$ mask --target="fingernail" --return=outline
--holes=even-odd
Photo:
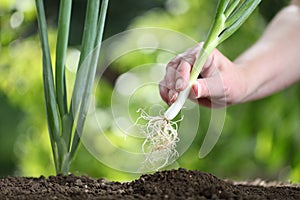
[[[170,90],[169,95],[169,99],[170,103],[172,103],[176,100],[177,96],[177,93],[172,90]]]
[[[176,97],[175,93],[170,100],[171,103],[175,102]]]
[[[181,90],[183,86],[183,82],[181,78],[179,78],[176,82],[175,89],[177,90]]]
[[[197,84],[195,84],[192,86],[191,95],[192,100],[193,99],[197,99],[199,95],[199,89]]]

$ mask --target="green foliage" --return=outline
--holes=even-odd
[[[255,9],[262,0],[248,0],[242,1],[219,0],[216,14],[214,20],[204,44],[203,49],[200,53],[199,57],[196,61],[192,70],[190,80],[192,82],[196,80],[199,75],[208,55],[219,45],[239,29],[241,25],[245,22]]]
[[[72,5],[72,1],[65,0],[61,1],[60,6],[56,50],[56,56],[55,77],[53,77],[53,72],[48,37],[47,25],[43,0],[36,0],[37,18],[40,36],[43,62],[43,80],[48,128],[55,167],[57,173],[67,174],[71,163],[80,141],[79,137],[82,133],[85,121],[85,117],[89,107],[92,88],[94,84],[94,79],[102,38],[107,8],[108,6],[108,0],[102,1],[101,11],[99,13],[100,1],[87,1],[87,9],[80,56],[72,95],[71,104],[67,105],[66,73],[65,70],[71,12]]]
[[[201,118],[199,122],[199,130],[193,144],[178,161],[181,167],[206,171],[221,177],[242,180],[260,177],[270,179],[300,181],[300,157],[299,153],[300,131],[299,123],[300,113],[299,100],[300,88],[298,84],[290,88],[262,100],[231,107],[227,109],[225,125],[221,136],[217,144],[210,154],[202,160],[198,158],[199,147],[202,143],[210,120],[211,110],[204,108],[200,108]],[[15,174],[26,176],[50,175],[55,173],[47,129],[43,96],[41,56],[37,34],[20,38],[17,33],[24,33],[30,27],[35,15],[34,4],[30,6],[20,27],[14,28],[10,27],[11,8],[16,6],[2,7],[1,26],[0,82],[0,89],[5,95],[10,104],[23,112],[22,122],[9,121],[11,127],[18,127],[16,131],[18,135],[14,145],[14,155],[18,164],[18,169]],[[159,27],[171,29],[185,34],[198,41],[204,40],[210,26],[216,5],[216,1],[183,0],[167,0],[165,4],[165,9],[151,9],[135,18],[131,23],[129,28],[152,27]],[[256,11],[233,36],[220,45],[219,49],[229,58],[234,59],[258,39],[265,27],[265,22],[259,13]],[[98,162],[84,147],[80,146],[71,167],[71,171],[77,174],[87,174],[94,177],[106,177],[112,180],[131,180],[139,175],[120,172],[110,168]],[[125,72],[139,65],[154,62],[167,63],[174,55],[158,51],[152,52],[141,51],[127,55],[114,62],[111,68],[118,73]],[[97,108],[110,110],[113,87],[110,80],[104,79],[99,84],[96,94],[98,101]],[[57,30],[52,26],[49,30],[49,39],[51,58],[55,57],[56,38]],[[1,129],[1,144],[9,142],[12,131]],[[117,145],[127,145],[109,129],[107,133]],[[74,72],[70,72],[67,64],[66,83],[72,85],[74,82],[75,76]],[[16,117],[14,112],[2,110],[1,120],[9,115]],[[72,55],[73,50],[69,49],[67,53],[67,61],[76,60]],[[72,94],[71,88],[67,88],[68,97]],[[111,119],[109,114],[103,113],[104,117]],[[131,43],[137,38],[131,38],[127,43]],[[13,1],[0,1],[1,2],[10,2],[13,6]],[[189,47],[183,45],[182,50]],[[135,108],[140,106],[137,101]],[[0,99],[2,105],[7,105]],[[135,112],[134,107],[131,112]],[[11,151],[7,149],[5,153]]]

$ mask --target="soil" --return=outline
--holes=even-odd
[[[296,185],[258,181],[250,183],[248,182],[236,182],[220,179],[211,174],[203,172],[183,169],[172,170],[159,172],[152,174],[142,175],[139,179],[129,182],[119,183],[121,182],[112,182],[105,179],[97,179],[84,176],[79,176],[71,175],[65,176],[59,175],[46,178],[42,176],[38,178],[20,177],[8,177],[0,179],[0,199],[64,199],[156,199],[220,199],[300,199],[300,185]]]

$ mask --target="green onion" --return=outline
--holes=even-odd
[[[68,105],[66,90],[65,70],[71,12],[72,0],[61,0],[59,12],[58,28],[56,54],[55,83],[54,79],[47,33],[47,27],[43,0],[36,0],[37,16],[43,56],[43,80],[47,119],[50,139],[56,173],[67,174],[76,150],[80,142],[79,136],[83,129],[86,114],[88,110],[92,88],[96,71],[104,27],[106,14],[109,0],[103,0],[99,17],[100,0],[88,0],[84,30],[81,48],[81,53],[70,105]]]
[[[146,125],[140,125],[146,137],[142,150],[144,150],[144,146],[148,146],[148,152],[143,152],[147,155],[144,163],[144,167],[157,170],[172,162],[176,159],[175,157],[179,155],[176,150],[176,143],[179,139],[177,137],[178,122],[183,119],[173,122],[172,121],[180,112],[190,92],[192,86],[201,72],[202,68],[211,52],[221,43],[234,33],[246,20],[262,0],[246,0],[242,1],[238,0],[219,0],[214,20],[207,37],[197,59],[194,64],[191,74],[188,87],[179,94],[177,99],[167,110],[162,116],[149,116],[143,109],[138,111],[142,113],[138,119],[142,119],[146,121]]]
[[[198,58],[194,64],[191,74],[189,84],[187,88],[179,94],[177,99],[169,108],[165,113],[164,116],[166,119],[171,120],[175,118],[178,114],[182,108],[185,102],[188,97],[192,85],[199,75],[208,57],[215,48],[234,33],[246,20],[262,0],[245,0],[240,3],[240,0],[220,0],[218,6],[214,21],[211,27],[207,38],[204,43],[203,47],[200,52]]]

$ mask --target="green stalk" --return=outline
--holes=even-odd
[[[251,14],[259,4],[262,1],[260,0],[252,0],[251,3],[252,4],[247,4],[247,6],[245,10],[243,7],[238,8],[242,10],[242,12],[237,12],[232,14],[233,17],[237,15],[242,15],[242,16],[238,18],[235,22],[228,27],[228,24],[225,24],[226,28],[227,29],[223,31],[222,35],[220,35],[220,39],[219,44],[221,43],[229,37],[237,30],[239,29],[242,24],[246,21]],[[249,1],[251,0],[247,0]],[[230,18],[229,19],[230,21]]]
[[[91,53],[92,58],[92,62],[90,63],[90,67],[88,75],[88,77],[86,80],[83,98],[79,114],[79,117],[72,144],[71,155],[72,156],[74,155],[78,146],[80,140],[80,136],[82,133],[85,121],[85,117],[89,107],[90,103],[90,99],[93,85],[94,85],[94,81],[100,52],[103,35],[105,24],[106,17],[108,6],[109,0],[103,0],[101,6],[100,14],[97,28],[97,32],[96,41],[94,46],[95,50]]]
[[[44,95],[46,107],[46,112],[50,139],[53,156],[55,164],[56,172],[59,168],[59,157],[61,156],[61,152],[62,148],[60,140],[60,129],[61,131],[59,113],[56,106],[56,99],[54,85],[53,76],[52,65],[49,46],[46,21],[44,9],[44,5],[42,0],[36,0],[37,16],[38,23],[39,27],[40,39],[42,48],[43,68],[43,75]]]
[[[98,0],[88,0],[87,8],[87,12],[85,21],[85,25],[84,29],[83,38],[81,49],[81,53],[78,68],[79,66],[78,70],[82,67],[82,63],[91,52],[94,48],[95,41],[97,33],[97,26],[99,9],[100,1]]]
[[[171,120],[177,116],[186,100],[188,96],[193,83],[194,83],[201,72],[202,68],[206,61],[208,57],[216,47],[233,34],[246,20],[262,0],[244,0],[240,6],[239,5],[240,0],[234,0],[230,5],[230,0],[219,0],[218,6],[214,20],[207,37],[201,50],[199,53],[198,58],[195,62],[192,70],[190,78],[189,85],[185,90],[180,93],[177,99],[169,108],[165,113],[164,116],[166,119]]]
[[[43,75],[44,91],[46,106],[47,119],[52,151],[55,165],[56,173],[68,174],[70,165],[80,141],[79,135],[82,131],[88,109],[98,61],[102,39],[104,25],[108,4],[108,0],[103,0],[99,21],[98,19],[100,0],[88,0],[84,31],[83,36],[81,54],[75,81],[70,108],[68,111],[67,100],[65,70],[66,55],[67,51],[72,3],[72,0],[61,0],[60,5],[57,40],[56,52],[55,85],[53,74],[48,38],[46,21],[43,0],[36,0],[37,15],[43,56]]]
[[[86,81],[88,70],[89,69],[85,69],[81,70],[82,67],[88,68],[91,57],[88,55],[93,51],[97,32],[97,24],[99,9],[100,1],[98,0],[88,0],[87,11],[86,17],[81,48],[81,53],[77,71],[72,97],[71,102],[71,106],[70,111],[73,116],[73,120],[75,117],[80,107],[80,105],[84,91],[84,84]]]
[[[240,0],[236,0],[234,1],[233,1],[227,9],[225,13],[224,13],[226,18],[228,18],[235,9],[236,7],[240,2]]]
[[[100,1],[98,0],[88,0],[87,7],[85,23],[82,42],[80,60],[79,59],[78,69],[75,80],[71,102],[69,115],[64,118],[63,120],[65,127],[64,132],[67,143],[68,152],[63,159],[62,168],[65,172],[69,172],[69,167],[75,153],[70,153],[73,148],[77,149],[79,142],[79,140],[75,147],[72,141],[77,140],[77,136],[76,129],[73,135],[73,139],[71,140],[72,136],[73,128],[76,123],[75,121],[80,122],[76,118],[77,113],[80,107],[81,102],[82,103],[85,84],[85,79],[86,81],[89,71],[89,66],[91,62],[89,55],[93,50],[96,37],[97,24],[98,18],[99,9]]]
[[[68,154],[69,146],[70,146],[71,136],[70,118],[68,113],[66,85],[65,72],[66,55],[67,51],[68,44],[69,32],[71,13],[72,5],[72,0],[62,0],[60,3],[59,13],[58,26],[57,40],[56,47],[56,66],[55,70],[56,70],[55,76],[56,86],[56,90],[57,102],[60,114],[61,124],[62,128],[61,135],[64,141],[62,145],[63,147],[64,156],[60,159],[63,164],[66,159],[66,154]],[[65,169],[58,170],[62,173],[65,172]],[[65,165],[61,164],[61,167]]]
[[[58,30],[57,36],[56,51],[56,74],[55,72],[56,88],[57,100],[60,113],[60,116],[63,118],[64,115],[68,113],[67,106],[66,81],[65,78],[65,68],[66,56],[68,44],[69,31],[71,14],[72,2],[72,0],[61,0],[60,5],[59,13]]]
[[[229,1],[227,0],[220,0],[216,15],[211,29],[205,42],[202,50],[199,57],[194,65],[193,70],[191,74],[191,81],[195,81],[198,76],[199,75],[206,60],[213,50],[215,48],[234,33],[246,20],[262,0],[244,0],[241,5],[237,7],[240,1],[241,0],[234,0],[228,7]],[[200,56],[205,55],[207,56]]]

